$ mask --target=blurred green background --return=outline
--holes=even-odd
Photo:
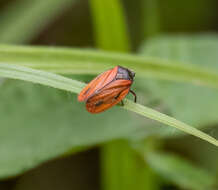
[[[86,112],[83,104],[77,102],[76,95],[41,86],[18,81],[0,79],[0,190],[43,190],[47,189],[80,190],[218,190],[218,149],[208,143],[191,136],[181,133],[159,123],[144,119],[134,114],[115,108],[99,115],[92,115]],[[202,65],[214,69],[218,69],[218,7],[218,1],[212,0],[186,0],[180,1],[168,0],[40,0],[0,0],[0,44],[40,45],[52,47],[61,46],[84,48],[96,48],[111,51],[131,53],[163,59]],[[218,139],[218,102],[218,90],[183,83],[137,78],[137,73],[133,88],[137,94],[140,103],[170,115],[180,120],[200,128],[212,136]],[[87,82],[95,76],[88,75],[69,75],[69,77]]]

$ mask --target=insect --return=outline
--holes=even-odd
[[[83,89],[78,96],[78,101],[85,101],[86,103],[86,108],[88,112],[93,113],[99,113],[104,111],[121,102],[123,106],[123,101],[122,101],[129,92],[133,94],[134,96],[134,101],[136,102],[137,97],[136,95],[130,88],[133,82],[134,76],[135,78],[135,73],[128,69],[120,66],[117,66],[112,69],[106,71],[101,74],[95,78],[88,84]]]

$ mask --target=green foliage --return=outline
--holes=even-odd
[[[142,157],[145,162],[155,173],[161,177],[163,181],[174,184],[178,186],[183,189],[191,189],[196,190],[213,189],[217,184],[216,178],[213,172],[209,172],[209,170],[203,169],[203,167],[198,164],[200,166],[196,166],[194,163],[187,160],[181,155],[180,156],[173,153],[168,153],[165,151],[160,151],[161,148],[163,148],[163,140],[162,142],[155,139],[150,138],[142,141],[132,141],[131,145],[134,150]]]
[[[212,189],[212,188],[215,183],[215,177],[208,172],[199,168],[195,166],[191,163],[178,156],[171,154],[156,152],[148,152],[148,153],[144,155],[144,158],[151,168],[155,171],[165,179],[176,184],[181,187],[185,189],[202,190],[209,189],[207,190]]]
[[[128,110],[131,110],[138,114],[143,115],[151,119],[158,121],[167,125],[172,126],[180,130],[198,137],[207,141],[217,146],[218,146],[218,141],[214,138],[202,132],[197,129],[186,124],[173,118],[161,113],[154,110],[150,108],[143,106],[139,104],[134,104],[133,102],[126,100],[124,100],[125,105],[124,108]]]
[[[84,87],[84,83],[69,79],[70,78],[62,77],[62,76],[51,73],[41,71],[19,66],[7,64],[0,64],[0,76],[14,79],[18,79],[35,83],[41,84],[59,89],[60,89],[76,93],[80,92],[82,87]]]
[[[66,153],[78,151],[80,147],[86,148],[104,142],[123,137],[134,132],[137,128],[133,128],[134,121],[130,116],[128,121],[125,119],[129,113],[116,108],[102,114],[94,115],[89,114],[84,108],[84,104],[78,103],[76,96],[70,93],[66,93],[50,88],[46,88],[42,86],[29,84],[23,82],[5,81],[1,86],[1,90],[0,97],[1,101],[0,112],[1,117],[0,124],[0,156],[0,164],[1,168],[0,173],[0,178],[7,177],[19,174],[48,160],[62,155]]]
[[[143,32],[142,38],[150,38],[156,35],[160,32],[161,24],[160,22],[159,7],[160,9],[158,0],[145,0],[143,1],[142,2],[142,6],[143,16],[144,16],[142,20],[142,24],[143,28],[142,32]]]
[[[121,190],[142,189],[151,190],[159,189],[159,181],[157,177],[151,170],[149,167],[141,158],[131,147],[129,142],[125,140],[116,140],[108,143],[103,146],[102,154],[101,159],[102,157],[102,164],[103,172],[102,170],[103,178],[103,188],[106,190],[113,190],[117,189]]]
[[[190,84],[180,84],[175,82],[161,81],[150,80],[146,83],[148,88],[151,92],[153,97],[155,97],[164,103],[170,111],[173,116],[183,121],[185,121],[197,127],[202,127],[214,125],[218,122],[217,111],[218,113],[218,102],[217,104],[218,93],[216,89],[210,89],[198,86],[194,86]],[[143,48],[141,49],[141,53],[146,56],[153,56],[168,60],[177,60],[183,62],[189,62],[201,66],[206,66],[212,70],[218,71],[218,66],[216,63],[218,60],[218,56],[217,52],[218,48],[218,39],[216,35],[201,35],[197,36],[186,36],[164,37],[156,38],[147,42]]]
[[[91,9],[93,20],[96,39],[95,40],[98,48],[105,50],[114,51],[120,51],[127,52],[129,48],[129,42],[127,39],[127,35],[124,16],[121,6],[120,0],[114,0],[110,1],[104,0],[94,0],[90,1]],[[122,190],[126,190],[134,188],[138,188],[135,179],[137,173],[133,170],[136,169],[136,162],[133,157],[133,153],[129,146],[127,142],[119,141],[115,141],[113,142],[109,142],[101,147],[101,181],[101,185],[102,189],[107,190]]]
[[[24,67],[19,66],[15,66],[8,64],[1,64],[0,71],[0,76],[7,77],[15,79],[19,79],[37,83],[69,91],[78,93],[84,85],[84,84],[61,76],[50,73],[35,70]],[[218,144],[216,140],[202,132],[201,132],[196,129],[189,126],[170,117],[153,110],[134,103],[130,101],[125,100],[125,104],[124,108],[132,111],[149,118],[154,119],[161,122],[184,131],[188,133],[199,137],[217,146]],[[116,125],[124,127],[125,134],[127,135],[127,126],[121,121],[126,119],[119,116],[118,118],[121,122],[120,125],[115,121]],[[3,170],[2,176],[9,174]],[[112,132],[114,132],[116,137],[117,129]],[[126,120],[127,124],[131,124],[131,122]],[[13,124],[9,124],[5,126],[14,126]],[[42,159],[43,155],[37,155]],[[28,167],[35,165],[35,161],[34,163]],[[131,135],[133,128],[130,127],[131,131]],[[21,170],[20,165],[18,170]],[[105,132],[106,130],[104,127],[103,129]],[[74,136],[77,133],[73,133]],[[21,162],[25,160],[23,158]],[[26,163],[24,161],[24,166]],[[87,121],[88,117],[86,116]],[[75,136],[78,138],[78,135]],[[100,131],[96,132],[96,134]],[[5,133],[5,137],[7,136]],[[69,135],[68,131],[67,132]],[[19,172],[15,170],[17,172]]]
[[[148,121],[143,117],[147,117],[201,138],[218,146],[217,140],[202,132],[186,124],[166,115],[128,100],[123,101],[126,105],[122,108],[132,111],[128,112],[117,106],[99,115],[92,115],[86,112],[83,103],[78,103],[76,96],[70,93],[79,93],[84,83],[51,73],[68,74],[77,74],[70,77],[84,81],[89,77],[82,74],[97,74],[116,65],[121,65],[134,70],[138,74],[134,85],[141,103],[148,99],[154,100],[161,112],[166,110],[174,117],[198,127],[206,127],[217,123],[217,106],[216,102],[217,94],[216,89],[211,89],[199,86],[213,87],[218,88],[218,76],[215,63],[218,59],[217,48],[218,37],[214,35],[202,35],[197,37],[189,36],[181,36],[157,38],[149,41],[142,47],[140,56],[128,54],[110,53],[102,51],[66,48],[0,45],[0,76],[27,81],[52,87],[56,89],[16,81],[1,79],[0,106],[0,178],[10,177],[19,174],[44,162],[53,158],[75,153],[95,145],[104,143],[102,155],[103,181],[103,186],[105,190],[126,189],[160,189],[160,176],[165,180],[182,188],[197,190],[211,189],[215,182],[214,175],[176,155],[157,151],[154,149],[144,150],[138,154],[129,146],[130,140],[143,139],[153,135],[158,137],[166,135],[175,137],[175,133],[169,133],[169,126],[157,127],[155,122]],[[2,12],[0,18],[0,42],[9,43],[25,43],[30,41],[58,16],[77,0],[17,0]],[[126,52],[130,50],[129,36],[127,30],[123,7],[120,0],[89,0],[90,5],[97,47],[105,50]],[[162,25],[162,14],[158,9],[167,5],[168,9],[175,2],[171,0],[166,2],[146,0],[142,2],[144,11],[142,20],[144,37],[149,37],[157,33]],[[214,3],[205,3],[201,0],[195,8],[196,13],[201,14],[205,6],[212,8]],[[176,5],[184,5],[191,10],[193,6],[188,6],[182,2]],[[207,23],[206,19],[199,19],[200,23]],[[69,91],[64,93],[58,89]],[[180,20],[177,14],[176,22]],[[139,117],[132,112],[139,113]],[[199,157],[206,157],[199,153]],[[162,103],[164,110],[160,108]],[[215,160],[210,158],[211,163]],[[191,85],[196,84],[200,86]]]
[[[120,51],[127,52],[130,48],[126,23],[125,21],[125,17],[121,2],[120,0],[109,0],[111,1],[103,0],[92,0],[90,1],[89,2],[91,7],[92,17],[92,21],[94,26],[95,38],[96,43],[98,48],[111,51]]]
[[[117,65],[122,65],[135,71],[138,77],[149,78],[157,78],[166,80],[181,81],[201,85],[216,87],[218,87],[218,74],[212,70],[205,67],[200,67],[193,64],[183,64],[176,61],[169,61],[157,58],[138,56],[130,54],[109,53],[104,51],[64,48],[42,47],[4,45],[0,45],[0,63],[10,63],[18,65],[26,66],[42,70],[65,74],[96,74],[102,72],[102,71]]]
[[[56,17],[61,14],[62,11],[66,9],[77,0],[18,0],[13,2],[1,13],[0,18],[0,43],[23,43],[31,41],[34,37],[40,33],[46,25],[50,23]]]

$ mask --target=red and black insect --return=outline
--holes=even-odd
[[[119,103],[120,101],[123,105],[122,101],[129,92],[133,94],[135,98],[134,99],[135,103],[137,98],[136,94],[130,89],[130,88],[133,82],[134,76],[135,78],[135,73],[128,69],[120,66],[117,66],[112,69],[106,71],[98,76],[85,86],[78,96],[78,101],[85,101],[86,103],[86,110],[92,113],[98,113],[102,112]]]

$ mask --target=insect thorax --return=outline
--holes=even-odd
[[[118,66],[118,71],[117,72],[116,79],[124,79],[133,81],[133,79],[135,75],[135,73],[130,70],[120,66]]]

